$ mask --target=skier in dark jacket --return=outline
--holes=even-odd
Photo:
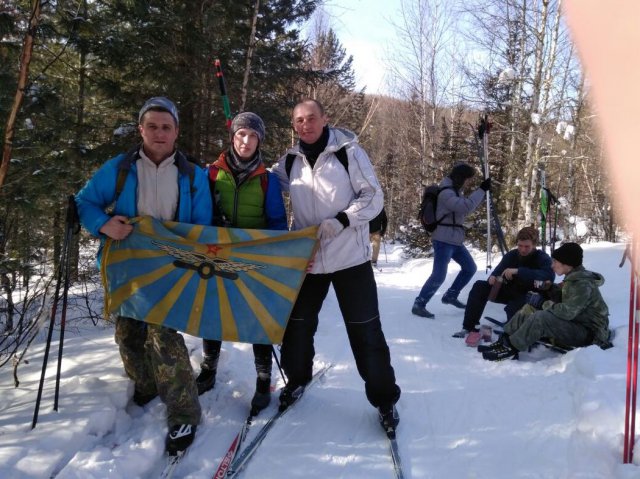
[[[466,182],[475,175],[475,169],[467,163],[461,162],[455,165],[448,176],[443,179],[439,185],[440,191],[437,204],[436,213],[438,225],[432,236],[434,255],[432,272],[415,299],[412,309],[413,314],[431,319],[435,315],[428,311],[425,306],[435,294],[446,278],[448,265],[452,259],[460,265],[461,269],[451,286],[442,297],[442,303],[449,304],[462,309],[466,306],[458,300],[459,293],[471,279],[477,270],[476,264],[463,243],[465,235],[463,223],[466,216],[475,210],[480,204],[491,185],[490,178],[485,179],[480,185],[469,197],[465,197],[462,192]]]
[[[557,275],[565,276],[562,284],[560,301],[548,300],[540,293],[530,293],[527,298],[527,304],[504,326],[504,333],[498,341],[490,346],[482,353],[485,359],[494,361],[517,357],[519,351],[525,351],[533,344],[542,338],[551,338],[564,346],[579,347],[595,344],[603,348],[609,347],[608,308],[599,290],[605,280],[599,273],[588,271],[582,265],[583,249],[577,243],[566,243],[552,252],[552,268]]]
[[[517,248],[508,252],[493,271],[487,280],[479,280],[475,282],[468,296],[463,323],[463,329],[453,337],[465,337],[469,332],[477,330],[481,316],[492,291],[496,292],[495,298],[490,299],[494,302],[506,305],[504,309],[508,320],[526,304],[526,295],[528,291],[536,290],[536,285],[550,284],[554,281],[555,275],[551,267],[551,258],[543,251],[536,248],[538,236],[537,231],[534,227],[525,227],[520,230],[516,237]]]

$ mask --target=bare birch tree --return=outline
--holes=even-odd
[[[440,138],[438,132],[438,112],[452,102],[451,96],[453,81],[456,73],[451,70],[454,65],[452,48],[454,44],[456,26],[450,2],[421,0],[401,0],[399,20],[394,26],[398,40],[390,62],[395,79],[395,90],[412,105],[411,131],[419,134],[411,141],[422,179],[439,176],[440,172],[433,169]]]

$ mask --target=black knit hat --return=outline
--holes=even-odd
[[[230,132],[232,136],[240,129],[245,128],[253,130],[257,135],[261,144],[264,140],[265,136],[265,126],[263,121],[257,114],[250,112],[244,112],[235,116],[231,123]]]
[[[464,182],[466,180],[474,176],[475,174],[475,170],[472,166],[467,163],[463,162],[457,162],[453,167],[449,175],[455,186],[460,187]]]
[[[571,242],[562,244],[562,245],[551,253],[552,258],[564,264],[569,266],[576,267],[581,265],[583,260],[583,251],[579,244]]]

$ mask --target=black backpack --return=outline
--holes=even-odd
[[[384,221],[385,225],[384,228],[386,231],[386,214],[383,206],[383,209],[374,219],[370,220],[370,232],[380,231],[382,229],[378,225],[382,223],[384,216]],[[345,146],[334,152],[334,154],[338,160],[343,166],[349,174],[348,163],[348,158]],[[285,160],[285,170],[288,178],[290,178],[290,173],[295,159],[298,156],[294,154],[288,154]],[[384,230],[382,234],[384,236]]]
[[[436,216],[438,197],[441,192],[446,189],[455,189],[450,186],[440,188],[438,184],[432,184],[424,187],[423,193],[418,215],[418,219],[427,233],[432,233],[436,229],[438,225],[448,226],[463,227],[462,225],[455,224],[455,213],[453,214],[454,218],[453,219],[454,223],[441,223],[444,218],[444,216],[438,220]]]
[[[370,220],[369,225],[369,233],[371,234],[379,232],[381,237],[385,235],[388,222],[388,219],[384,207],[381,211],[374,219]]]

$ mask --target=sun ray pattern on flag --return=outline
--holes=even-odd
[[[302,283],[308,263],[315,253],[317,227],[292,232],[212,227],[173,222],[161,222],[150,217],[139,217],[132,220],[134,230],[124,241],[106,240],[102,259],[102,278],[105,288],[105,309],[107,314],[114,314],[168,327],[204,338],[252,343],[273,344],[281,342],[288,318]]]

